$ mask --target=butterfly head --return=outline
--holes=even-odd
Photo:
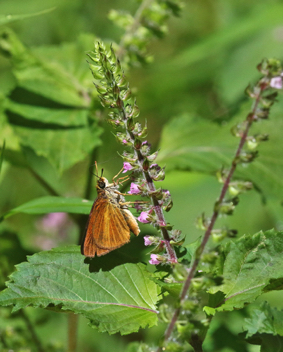
[[[102,190],[106,188],[109,184],[108,180],[104,177],[99,177],[98,181],[97,182],[97,186],[96,186],[98,190]]]

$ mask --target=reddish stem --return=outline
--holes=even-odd
[[[164,342],[168,340],[171,335],[173,331],[179,315],[181,311],[181,307],[186,298],[187,293],[189,289],[193,278],[194,278],[201,256],[208,241],[215,223],[218,217],[219,213],[218,209],[219,208],[215,207],[207,229],[205,233],[202,241],[197,251],[196,257],[192,263],[190,269],[189,273],[184,283],[180,296],[180,306],[175,310],[170,323],[168,326],[164,336]],[[234,173],[237,165],[237,160],[240,155],[247,138],[249,130],[252,124],[255,120],[255,116],[256,112],[260,99],[262,93],[267,86],[261,86],[260,91],[257,97],[251,114],[248,114],[246,121],[247,121],[246,127],[241,137],[238,148],[232,162],[229,172],[225,181],[222,188],[220,196],[217,202],[219,205],[223,201],[229,186],[229,184]],[[163,347],[159,347],[156,352],[161,352]]]

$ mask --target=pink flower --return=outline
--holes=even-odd
[[[155,265],[162,263],[158,260],[159,256],[155,254],[151,254],[151,259],[149,261],[150,264]]]
[[[150,236],[144,236],[144,244],[145,246],[149,246],[153,244],[153,243]]]
[[[136,203],[135,202],[134,207],[136,210],[140,211],[144,208],[138,203]]]
[[[44,216],[42,220],[42,227],[46,230],[53,230],[58,228],[66,224],[67,219],[68,221],[67,215],[66,213],[60,212],[53,212],[55,213],[50,213]]]
[[[125,139],[123,139],[122,142],[123,144],[127,144],[127,140]]]
[[[134,168],[133,167],[129,162],[125,162],[124,161],[123,166],[124,169],[122,173],[124,173]]]
[[[282,77],[278,76],[277,77],[273,77],[270,82],[270,87],[277,89],[282,89]]]
[[[147,220],[148,214],[149,216],[148,212],[144,212],[144,210],[137,219],[142,223],[148,223],[151,221]]]
[[[129,190],[128,194],[139,194],[140,192],[139,187],[138,189],[138,185],[132,182],[130,186],[130,192]]]

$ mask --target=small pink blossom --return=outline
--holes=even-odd
[[[151,221],[147,220],[149,214],[147,213],[149,212],[145,212],[143,211],[137,219],[142,223],[148,223]]]
[[[150,236],[144,236],[144,244],[145,246],[149,246],[153,244],[153,243]]]
[[[136,210],[140,211],[144,208],[138,203],[136,203],[135,202],[134,207]]]
[[[127,144],[127,140],[125,139],[123,139],[122,142],[123,144]]]
[[[273,77],[270,82],[270,86],[273,88],[278,89],[282,89],[282,77],[280,76],[275,76],[277,77]]]
[[[124,173],[134,168],[133,167],[129,162],[125,162],[124,161],[123,166],[124,169],[122,173]]]
[[[139,194],[140,192],[139,187],[138,189],[138,185],[132,182],[130,186],[130,192],[129,190],[128,194]]]
[[[48,231],[49,230],[53,230],[58,228],[65,224],[68,219],[67,216],[67,214],[62,212],[53,212],[55,213],[50,213],[44,216],[41,223],[43,228]]]
[[[149,261],[150,264],[155,265],[162,263],[158,260],[159,256],[155,254],[151,254],[151,259]]]

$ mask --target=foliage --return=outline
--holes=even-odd
[[[75,0],[72,5],[49,0],[43,5],[33,1],[14,8],[12,3],[1,4],[0,33],[0,188],[0,261],[1,265],[0,286],[0,349],[24,351],[105,351],[114,348],[118,351],[255,351],[251,345],[258,345],[261,351],[279,351],[282,344],[282,305],[276,295],[282,288],[282,186],[283,173],[281,157],[282,105],[282,70],[279,60],[262,58],[282,58],[280,26],[283,8],[279,0],[272,1],[183,3],[179,0],[141,0],[125,3],[112,1],[105,3]],[[134,213],[140,223],[141,235],[123,247],[99,258],[84,258],[75,244],[82,240],[93,197],[92,176],[95,160],[99,169],[103,167],[106,178],[111,179],[121,168],[131,179],[120,184],[120,190],[134,196]],[[63,338],[68,318],[68,344]],[[253,69],[259,61],[260,78]],[[189,222],[199,213],[195,227]],[[215,184],[215,174],[221,186]],[[146,120],[138,122],[139,115]],[[87,323],[96,330],[86,328]]]

